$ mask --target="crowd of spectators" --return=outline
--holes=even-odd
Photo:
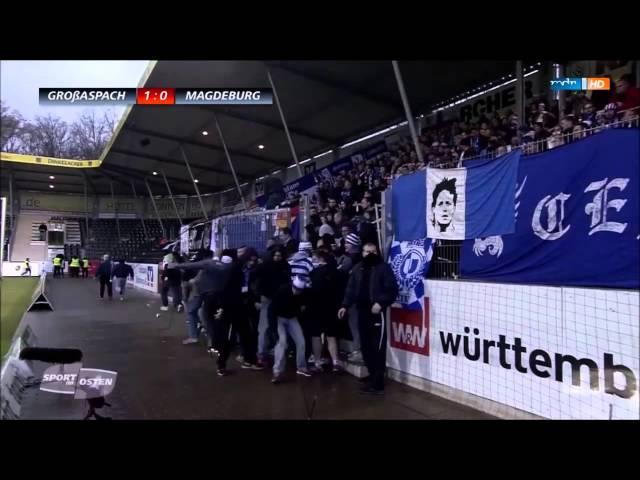
[[[376,219],[373,205],[379,204],[381,194],[395,177],[428,167],[451,168],[463,166],[464,160],[485,155],[500,155],[522,146],[524,153],[535,153],[559,146],[598,131],[611,125],[636,125],[640,108],[640,91],[629,73],[615,82],[611,91],[580,91],[567,95],[562,114],[557,100],[550,101],[544,96],[533,98],[525,108],[525,118],[521,119],[511,110],[496,112],[492,115],[483,115],[476,120],[467,122],[454,121],[422,129],[418,138],[422,154],[422,162],[418,157],[411,138],[406,136],[374,158],[362,161],[351,169],[329,179],[323,179],[318,183],[317,193],[312,200],[311,225],[306,231],[317,241],[326,233],[338,234],[343,225],[350,225],[361,234],[359,227]],[[295,206],[300,199],[295,194],[280,206]],[[365,239],[375,242],[375,238]]]

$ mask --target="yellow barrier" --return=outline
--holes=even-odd
[[[100,167],[102,160],[81,160],[67,159],[19,154],[12,153],[0,152],[0,160],[4,161],[29,164],[61,167],[70,168],[95,168]]]

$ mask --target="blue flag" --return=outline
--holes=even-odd
[[[403,308],[411,310],[421,310],[422,306],[421,299],[425,296],[423,279],[428,271],[433,252],[431,239],[423,238],[418,240],[398,242],[394,239],[389,254],[389,261],[397,281],[399,288],[399,293],[396,302],[402,305]]]
[[[520,149],[498,158],[477,163],[467,168],[446,169],[428,168],[426,177],[426,210],[427,234],[428,238],[459,240],[494,235],[513,233],[515,229],[514,197],[520,154]]]
[[[636,129],[611,129],[582,140],[543,153],[525,157],[521,162],[516,193],[516,230],[514,234],[483,236],[464,242],[461,257],[461,273],[464,278],[512,283],[623,288],[640,288],[640,131]]]

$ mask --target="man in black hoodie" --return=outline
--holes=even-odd
[[[332,360],[334,373],[340,371],[338,360],[338,352],[337,337],[339,333],[339,321],[337,317],[337,313],[342,299],[336,262],[331,258],[331,254],[323,250],[318,250],[313,253],[314,270],[310,273],[311,285],[309,300],[309,315],[310,319],[309,326],[315,366],[311,371],[322,372],[321,358],[322,354],[322,347],[321,334],[325,335],[327,339],[328,349]]]
[[[278,342],[275,349],[275,363],[274,361],[272,383],[276,384],[281,383],[286,363],[287,337],[291,336],[295,344],[297,374],[306,377],[312,376],[306,365],[306,355],[305,338],[299,320],[301,314],[306,308],[306,297],[305,292],[306,282],[297,276],[291,284],[282,285],[275,294],[269,311],[269,315],[272,321],[277,323],[278,337]]]
[[[363,259],[353,269],[349,279],[343,301],[343,305],[337,314],[341,320],[353,304],[357,308],[362,354],[369,373],[363,393],[381,394],[384,390],[384,376],[386,360],[386,315],[385,311],[396,299],[398,292],[398,286],[393,272],[390,266],[382,260],[374,243],[366,243],[363,247]]]
[[[285,259],[283,248],[274,247],[270,252],[265,262],[260,265],[256,272],[256,292],[260,295],[258,331],[258,364],[264,366],[268,355],[269,346],[268,337],[268,333],[270,325],[269,318],[269,309],[273,298],[281,286],[290,284],[290,268]]]

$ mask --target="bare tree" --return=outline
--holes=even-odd
[[[37,116],[34,122],[26,122],[22,131],[21,139],[22,141],[21,149],[23,153],[34,155],[38,155],[63,158],[69,153],[69,129],[67,124],[58,117],[49,116],[43,117]]]
[[[20,114],[20,113],[14,110],[12,111],[8,105],[0,100],[0,150],[7,152],[16,152],[19,150],[21,142],[21,135],[24,124],[24,120]]]
[[[101,117],[96,116],[95,110],[82,115],[78,120],[72,124],[69,146],[69,151],[71,158],[96,159],[100,157],[105,148],[112,136],[115,125],[115,117],[108,110]]]

